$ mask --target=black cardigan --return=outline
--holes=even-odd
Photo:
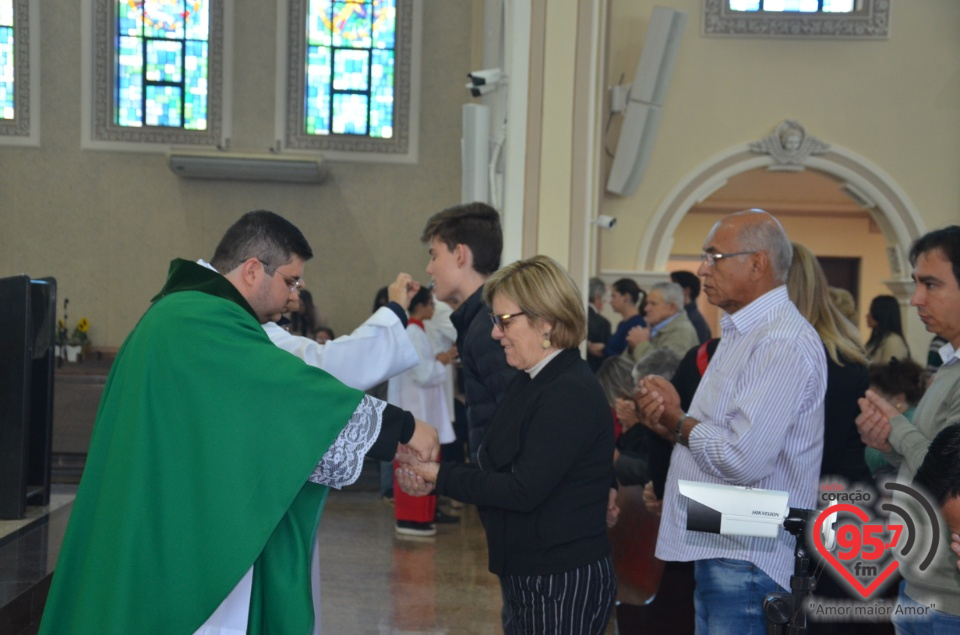
[[[571,570],[597,561],[610,554],[606,525],[606,511],[611,483],[614,433],[610,408],[595,377],[576,349],[568,349],[553,358],[532,381],[526,372],[520,372],[510,384],[494,415],[486,437],[479,451],[479,465],[444,463],[440,466],[436,492],[478,505],[486,532],[491,572],[498,575],[546,575]]]
[[[485,436],[495,410],[511,380],[517,375],[518,371],[507,364],[503,348],[490,334],[492,325],[486,315],[490,310],[482,303],[482,286],[451,314],[451,321],[457,330],[458,336],[456,344],[462,362],[461,375],[463,382],[463,391],[466,398],[470,451],[475,451]]]

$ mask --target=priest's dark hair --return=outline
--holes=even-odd
[[[228,229],[218,245],[210,264],[223,274],[228,273],[250,258],[257,258],[262,262],[267,273],[272,274],[277,267],[289,263],[295,255],[305,261],[313,257],[312,250],[302,233],[297,227],[276,213],[265,210],[255,210],[245,214]]]

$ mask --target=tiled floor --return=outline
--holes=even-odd
[[[0,635],[26,635],[35,631],[46,595],[47,586],[58,556],[69,515],[70,504],[73,500],[74,486],[54,486],[49,507],[29,507],[26,518],[16,521],[0,521]]]
[[[397,537],[393,530],[393,508],[379,501],[375,493],[346,491],[331,493],[321,523],[322,621],[325,633],[432,634],[436,633],[489,634],[501,632],[499,615],[501,603],[498,580],[486,569],[486,545],[475,507],[467,506],[461,511],[462,523],[438,525],[437,536],[430,538]]]
[[[330,494],[321,523],[322,624],[324,633],[394,635],[435,634],[482,635],[500,633],[500,593],[497,578],[487,571],[485,537],[475,508],[469,505],[460,511],[462,523],[439,525],[435,538],[400,538],[394,533],[393,507],[382,502],[375,489],[361,485]],[[42,579],[54,566],[69,513],[72,487],[59,486],[55,499],[59,509],[31,525],[11,529],[19,534],[0,538],[0,607]],[[26,597],[14,608],[0,614],[0,635],[19,635],[34,632],[36,628],[23,630],[24,613],[35,609],[36,598]],[[607,633],[615,633],[612,624]]]

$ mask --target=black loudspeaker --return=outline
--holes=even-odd
[[[54,379],[54,347],[56,304],[56,281],[52,278],[33,279],[25,275],[0,278],[0,519],[18,519],[23,517],[27,505],[45,505],[49,503],[50,493]]]

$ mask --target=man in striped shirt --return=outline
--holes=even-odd
[[[656,556],[667,561],[695,561],[697,633],[746,635],[767,632],[762,603],[768,592],[789,589],[795,539],[782,528],[776,539],[712,534],[686,530],[687,500],[678,493],[678,480],[684,480],[787,491],[790,506],[815,509],[823,440],[826,361],[823,345],[817,334],[788,298],[785,282],[792,257],[792,246],[779,221],[760,209],[733,213],[716,223],[705,240],[699,274],[704,280],[703,289],[711,303],[723,309],[720,343],[702,379],[687,414],[681,410],[676,390],[664,379],[652,376],[643,379],[636,403],[646,425],[675,444],[665,492]]]

